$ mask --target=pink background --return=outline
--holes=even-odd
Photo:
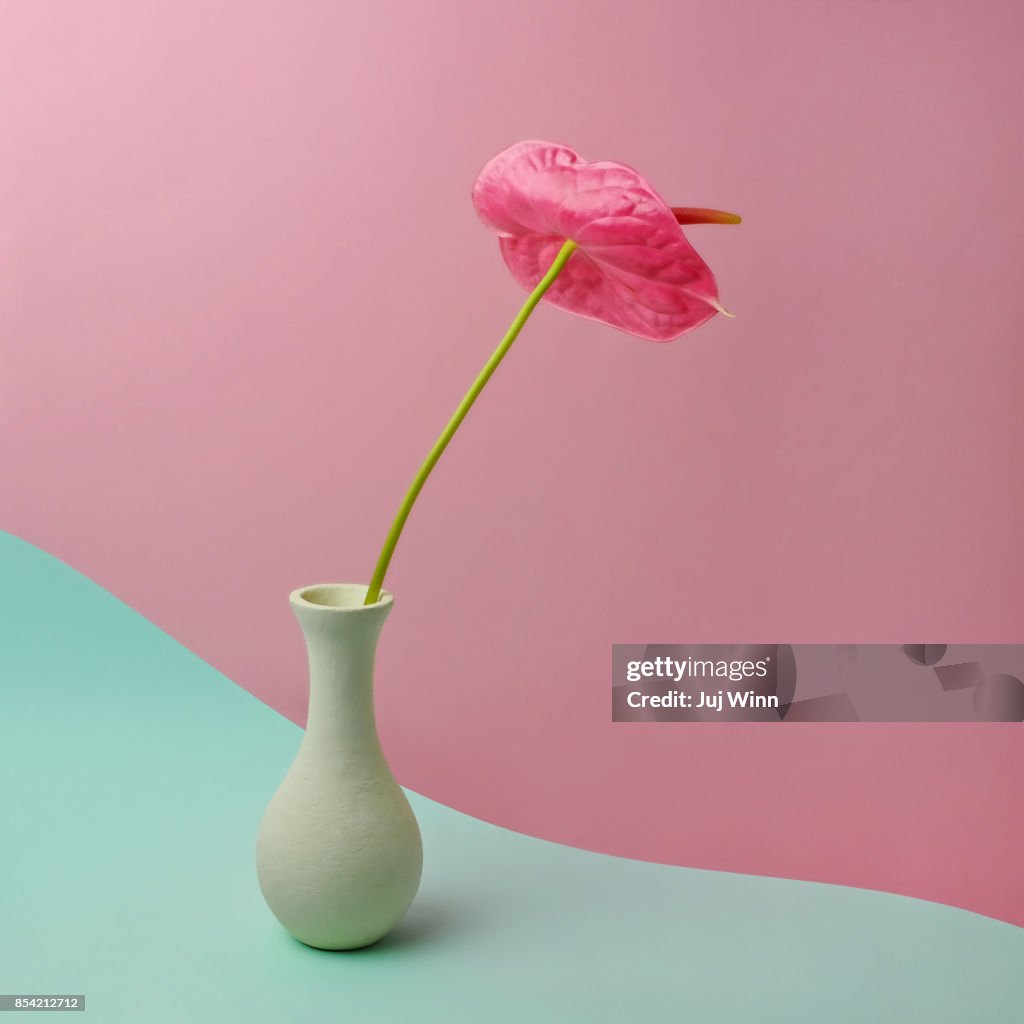
[[[672,346],[650,344],[542,307],[429,482],[387,580],[398,601],[381,649],[379,700],[384,743],[403,783],[468,813],[561,842],[654,860],[906,891],[1024,923],[1024,752],[1020,726],[638,726],[610,722],[611,642],[1022,642],[1022,258],[1021,6],[994,2],[437,3],[6,2],[0,9],[0,361],[0,525],[70,562],[270,704],[301,722],[306,698],[302,643],[285,598],[299,584],[367,579],[391,516],[418,463],[522,300],[467,197],[476,169],[497,150],[523,137],[549,138],[638,167],[671,202],[739,210],[744,226],[689,229],[738,319],[720,319]]]

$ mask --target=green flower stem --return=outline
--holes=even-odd
[[[577,247],[573,241],[566,241],[547,272],[527,299],[505,336],[480,373],[461,402],[416,475],[395,517],[378,560],[363,604],[373,604],[378,600],[389,564],[411,510],[428,477],[473,404],[513,344],[529,316],[560,273]]]

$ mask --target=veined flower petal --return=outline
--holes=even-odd
[[[572,240],[578,247],[544,298],[554,305],[649,340],[671,341],[722,311],[713,274],[684,236],[673,210],[638,172],[626,165],[608,161],[587,162],[565,145],[527,140],[495,156],[481,171],[473,187],[473,200],[481,220],[500,236],[500,250],[513,276],[525,289],[532,290],[546,273],[565,240]]]

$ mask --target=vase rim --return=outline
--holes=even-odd
[[[325,613],[335,614],[352,614],[365,613],[391,606],[393,602],[393,596],[391,592],[382,589],[377,601],[370,605],[365,605],[363,601],[369,588],[367,584],[341,583],[324,583],[301,587],[291,592],[290,601],[292,605]]]

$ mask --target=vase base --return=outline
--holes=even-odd
[[[355,952],[373,947],[382,941],[388,936],[385,935],[378,938],[358,944],[350,945],[320,945],[300,939],[294,936],[295,941],[308,948],[319,951],[328,952]]]

